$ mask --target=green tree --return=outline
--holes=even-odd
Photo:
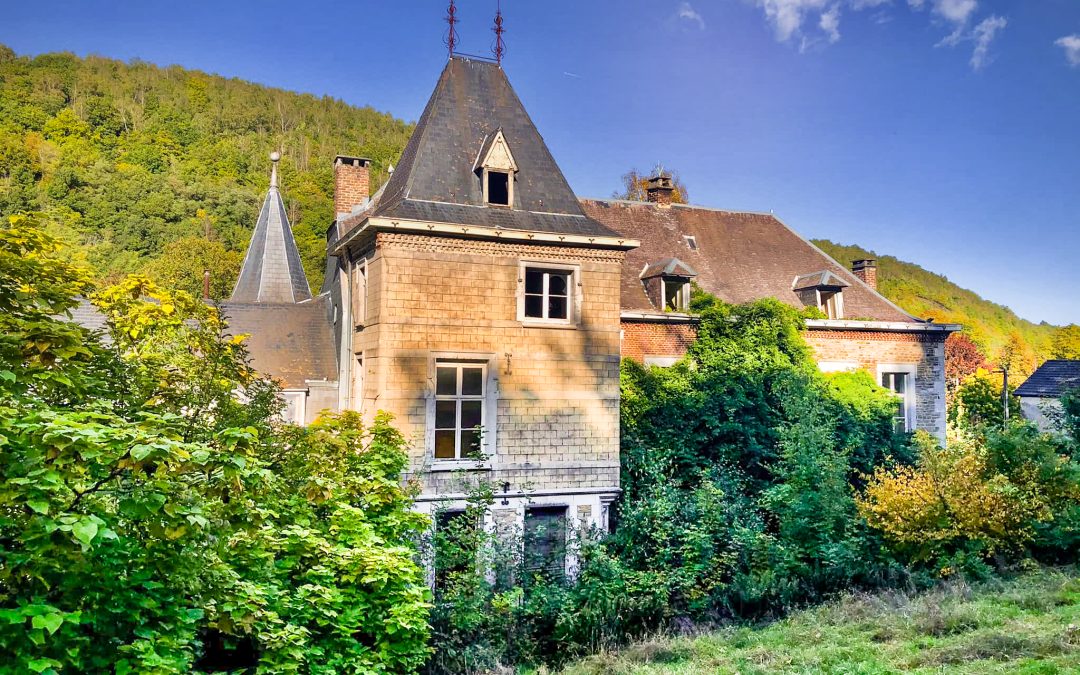
[[[166,288],[185,291],[197,297],[202,296],[204,271],[210,272],[210,297],[217,300],[228,298],[238,278],[243,258],[240,252],[227,250],[222,243],[199,237],[186,237],[165,245],[162,257],[153,260],[144,267],[143,272],[156,283]]]
[[[32,218],[16,217],[0,229],[0,539],[0,663],[14,672],[189,672],[195,668],[259,668],[267,672],[414,672],[426,660],[426,587],[412,540],[424,526],[399,478],[407,460],[404,441],[383,415],[367,430],[353,413],[330,418],[307,430],[280,423],[276,385],[249,369],[242,340],[223,337],[225,328],[213,308],[183,292],[170,293],[139,277],[92,294],[87,271],[71,265],[56,241],[35,228]],[[88,293],[106,318],[108,341],[63,318]]]

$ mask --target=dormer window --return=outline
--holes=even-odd
[[[478,154],[474,169],[481,178],[484,204],[495,206],[512,207],[514,203],[514,191],[515,175],[518,169],[503,132],[499,129],[485,138]]]
[[[667,258],[647,265],[640,275],[647,295],[655,308],[666,312],[688,312],[690,303],[691,283],[696,273],[689,265],[675,258]]]
[[[793,290],[805,306],[816,307],[822,311],[828,319],[839,320],[844,318],[843,295],[843,289],[850,285],[830,271],[822,271],[796,277],[793,283]]]

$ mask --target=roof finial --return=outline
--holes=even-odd
[[[457,22],[456,13],[456,7],[455,0],[450,0],[445,20],[449,27],[444,42],[448,48],[448,54],[451,58],[454,53],[457,40],[457,32],[455,27]]]
[[[270,181],[270,188],[278,188],[277,164],[281,158],[279,151],[272,151],[269,156],[272,163],[272,171]]]
[[[501,0],[497,0],[497,11],[495,16],[493,32],[495,33],[496,37],[493,50],[497,63],[501,64],[501,60],[505,52],[505,44],[502,36],[505,31],[503,24],[503,18],[501,12]]]

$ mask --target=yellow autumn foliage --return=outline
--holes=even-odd
[[[857,504],[861,515],[895,547],[910,552],[917,560],[927,560],[956,544],[967,542],[980,543],[987,554],[1022,547],[1035,537],[1035,525],[1053,519],[1052,498],[1061,497],[1042,484],[1044,467],[1023,464],[1007,474],[991,469],[986,449],[973,439],[957,442],[947,449],[940,447],[934,438],[924,435],[918,438],[920,457],[918,465],[876,469]]]

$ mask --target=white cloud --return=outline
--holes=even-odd
[[[680,20],[696,24],[700,30],[704,30],[706,26],[704,19],[698,11],[696,11],[690,3],[685,1],[680,3],[675,16]]]
[[[979,6],[977,0],[933,0],[933,11],[947,20],[955,24],[965,25]]]
[[[1007,19],[995,15],[985,19],[974,28],[973,35],[975,46],[970,62],[973,69],[979,70],[989,63],[989,47],[999,32],[1007,26]]]
[[[767,20],[773,25],[778,41],[786,42],[801,31],[804,20],[808,14],[821,13],[828,3],[828,0],[755,0],[755,4],[763,9]]]
[[[841,36],[839,31],[840,13],[840,9],[839,5],[834,5],[825,12],[821,14],[819,21],[819,27],[825,34],[830,43],[834,43],[839,41]]]
[[[1064,49],[1066,58],[1071,67],[1080,67],[1080,34],[1073,34],[1061,38],[1055,41],[1055,45],[1062,47]]]

